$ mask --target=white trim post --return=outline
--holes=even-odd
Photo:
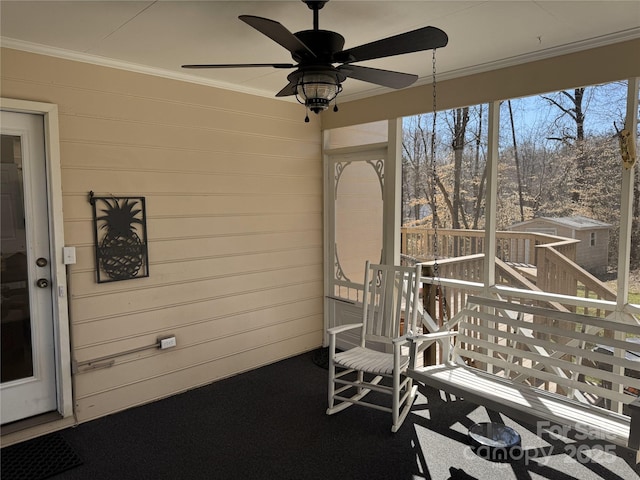
[[[400,244],[402,212],[402,118],[388,119],[388,136],[387,157],[385,161],[384,174],[383,207],[383,263],[390,265],[400,265]]]
[[[634,172],[637,166],[627,169],[622,166],[621,202],[620,211],[620,230],[618,250],[617,306],[616,311],[621,312],[628,301],[629,289],[629,278],[633,205],[633,196]],[[637,145],[637,125],[638,97],[640,78],[636,77],[628,80],[626,121],[625,128],[631,132],[630,141]]]
[[[485,203],[485,221],[484,272],[483,279],[485,294],[488,295],[490,288],[495,285],[495,264],[496,242],[497,193],[498,171],[498,142],[500,114],[500,101],[489,103],[488,147],[487,170],[487,183]]]

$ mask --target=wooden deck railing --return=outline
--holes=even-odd
[[[496,238],[496,284],[527,290],[603,300],[615,300],[616,294],[594,276],[575,263],[577,240],[530,232],[520,232],[498,231]],[[434,231],[428,228],[401,228],[402,259],[425,264],[426,276],[434,276],[432,268],[437,253],[438,277],[462,282],[448,285],[443,296],[446,300],[447,316],[455,314],[465,303],[467,295],[478,291],[484,280],[484,230],[470,230],[438,229],[438,248],[436,253]],[[604,316],[606,311],[584,309],[586,314]],[[555,308],[566,310],[560,304],[554,304]],[[426,287],[426,293],[433,292],[432,287]],[[434,303],[432,312],[440,310]],[[472,289],[474,282],[478,287]]]
[[[541,290],[551,292],[581,297],[612,301],[616,301],[616,293],[595,277],[558,251],[553,248],[541,248],[538,253],[537,280],[536,284]],[[592,315],[603,316],[605,312],[585,310],[583,313]]]
[[[484,240],[485,232],[481,230],[453,229],[438,229],[437,233],[438,241],[438,252],[435,251],[435,234],[434,230],[422,227],[402,227],[401,232],[401,254],[421,262],[433,260],[435,258],[452,258],[484,253]],[[498,231],[496,235],[496,257],[506,262],[529,265],[536,265],[537,247],[541,245],[546,245],[560,252],[571,260],[575,260],[577,240],[532,232]]]

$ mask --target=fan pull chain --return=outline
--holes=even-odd
[[[308,113],[308,109],[306,106],[305,109],[306,114],[305,119],[304,118],[305,123],[309,123],[310,121]]]

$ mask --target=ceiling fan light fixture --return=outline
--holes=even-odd
[[[330,104],[342,90],[342,86],[339,79],[335,76],[327,73],[315,72],[303,74],[296,86],[296,97],[300,103],[305,105],[310,110],[317,114],[328,108]]]
[[[355,65],[353,63],[440,48],[448,44],[448,35],[436,27],[428,26],[388,37],[344,50],[345,38],[338,33],[319,28],[319,12],[329,0],[302,0],[313,12],[313,29],[293,33],[277,21],[251,15],[240,15],[239,19],[289,51],[296,64],[273,63],[217,64],[195,64],[183,65],[183,68],[245,68],[268,67],[279,69],[297,68],[287,76],[288,84],[277,93],[276,97],[294,96],[299,103],[305,105],[307,113],[304,121],[308,122],[308,110],[318,114],[325,110],[334,102],[334,112],[338,111],[336,99],[343,89],[342,84],[348,77],[381,86],[396,89],[408,87],[418,80],[418,75]]]

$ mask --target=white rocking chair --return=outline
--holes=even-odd
[[[327,414],[334,414],[354,404],[368,407],[392,413],[392,432],[396,432],[401,426],[415,399],[417,388],[405,374],[410,361],[408,350],[409,336],[416,331],[416,321],[418,312],[421,266],[407,267],[376,265],[366,261],[362,323],[343,325],[328,329],[329,339],[329,385]],[[360,329],[360,345],[343,352],[336,351],[336,335],[352,329]],[[391,395],[391,406],[361,400],[372,391],[380,392]],[[384,346],[385,352],[367,348],[373,341]],[[391,379],[390,386],[388,380],[383,384],[383,379]]]

